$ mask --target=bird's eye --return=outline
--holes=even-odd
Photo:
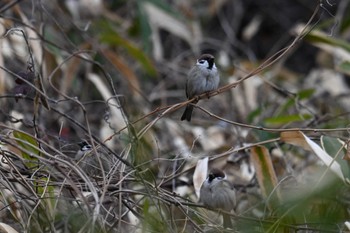
[[[204,60],[200,60],[199,62],[200,64],[204,64],[205,61]]]

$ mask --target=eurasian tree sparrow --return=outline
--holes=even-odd
[[[85,141],[84,141],[77,144],[81,147],[80,148],[76,154],[74,159],[78,162],[77,163],[83,171],[87,174],[91,176],[102,176],[102,171],[106,174],[110,171],[113,165],[113,156],[100,148],[97,149],[97,154],[95,154],[92,146]]]
[[[224,172],[218,169],[213,169],[207,178],[203,183],[200,190],[200,197],[199,202],[203,203],[206,206],[215,209],[220,209],[229,212],[235,208],[236,204],[236,196],[234,188],[228,180],[226,180],[226,176]],[[223,224],[225,228],[232,227],[232,223],[229,215],[223,214]]]
[[[220,79],[219,74],[214,62],[214,57],[210,54],[202,54],[198,59],[196,64],[190,71],[187,78],[186,89],[186,95],[189,100],[196,96],[204,93],[212,91],[218,88],[219,83]],[[181,118],[182,121],[186,119],[187,121],[191,121],[192,112],[194,107],[192,104],[188,104]],[[191,103],[195,104],[199,101],[194,101]]]

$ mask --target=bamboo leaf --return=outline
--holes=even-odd
[[[314,142],[308,137],[301,132],[299,131],[295,131],[293,132],[282,132],[281,135],[281,140],[294,145],[299,146],[305,149],[313,151],[320,160],[323,161],[326,166],[341,179],[345,181],[343,173],[340,164],[331,156],[317,144]]]
[[[304,121],[312,118],[313,117],[309,114],[292,114],[288,115],[284,115],[275,117],[267,118],[263,121],[267,124],[279,125],[284,124],[290,123],[298,121]]]
[[[322,136],[321,139],[321,144],[323,149],[339,164],[341,168],[342,174],[349,178],[350,173],[349,168],[347,161],[343,159],[346,153],[346,150],[344,146],[345,143],[341,141],[337,138],[335,138],[327,136]]]
[[[281,140],[282,141],[289,144],[301,147],[305,150],[311,151],[311,149],[309,145],[305,140],[303,133],[299,131],[285,131],[287,132],[283,132],[280,134]]]
[[[102,23],[101,27],[102,29],[100,33],[99,34],[99,38],[101,42],[120,47],[124,48],[128,53],[131,56],[137,61],[141,64],[148,74],[152,76],[156,76],[157,72],[153,64],[143,51],[143,50],[139,48],[131,42],[128,40],[119,35],[118,33],[114,31],[110,25],[106,23]]]
[[[278,205],[280,199],[280,195],[278,189],[276,192],[275,188],[277,185],[277,177],[274,170],[270,154],[267,148],[262,146],[254,146],[252,150],[251,158],[256,171],[257,178],[261,189],[261,191],[264,197],[270,200],[269,205],[270,208],[275,209]]]
[[[13,131],[13,136],[17,139],[16,141],[19,146],[22,150],[21,151],[22,157],[26,160],[24,164],[29,168],[32,168],[38,166],[38,159],[36,158],[31,155],[35,155],[39,156],[40,150],[39,151],[39,146],[35,138],[28,134],[23,133],[19,131]]]
[[[208,157],[205,157],[205,158],[198,160],[196,166],[193,176],[193,183],[195,191],[196,194],[199,199],[200,196],[200,189],[202,185],[202,184],[206,178],[208,173]]]
[[[140,82],[137,77],[137,76],[134,71],[130,68],[124,60],[122,56],[120,56],[116,53],[110,50],[104,49],[100,50],[104,56],[109,60],[122,75],[125,78],[129,85],[129,88],[131,92],[132,96],[139,100],[141,99],[141,94],[140,96],[141,91]]]

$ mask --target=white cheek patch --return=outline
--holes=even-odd
[[[207,60],[198,60],[196,64],[199,66],[201,66],[207,68],[209,67],[209,64]]]
[[[87,151],[92,150],[92,146],[90,145],[84,145],[81,149],[81,151]]]

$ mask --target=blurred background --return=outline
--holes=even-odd
[[[3,0],[0,4],[0,126],[1,155],[5,164],[1,169],[4,182],[0,186],[3,206],[0,212],[1,223],[10,225],[19,231],[45,232],[59,230],[66,232],[96,232],[137,231],[142,229],[146,232],[195,232],[224,230],[218,221],[210,222],[217,213],[198,207],[193,174],[199,159],[209,157],[209,163],[198,171],[205,176],[208,169],[216,167],[224,170],[237,189],[239,203],[235,211],[236,229],[252,232],[277,231],[310,231],[346,229],[348,212],[345,181],[348,175],[348,165],[346,161],[349,119],[350,27],[349,0],[322,1],[308,0],[259,1],[245,0],[179,0],[173,1],[151,0],[90,0],[40,1]],[[179,121],[184,108],[171,109],[186,99],[185,88],[187,73],[202,53],[212,53],[220,73],[220,87],[236,82],[249,74],[270,58],[275,62],[233,88],[227,89],[208,99],[201,99],[194,111],[192,122]],[[98,179],[88,176],[83,169],[76,170],[75,152],[80,149],[78,143],[84,140],[116,157],[113,173]],[[287,137],[279,133],[290,129],[301,130],[327,153],[324,160],[302,135],[291,134]],[[328,169],[323,161],[336,159],[342,168]],[[257,150],[256,145],[264,147],[262,154],[269,158],[266,167]],[[279,188],[278,205],[267,202]],[[277,59],[293,41],[298,35],[302,37],[287,52]],[[273,185],[273,189],[266,188],[263,179],[266,175]],[[309,182],[322,185],[306,193]],[[293,198],[283,196],[291,190],[299,190]],[[343,174],[341,181],[330,173]],[[76,210],[68,217],[62,217],[72,209]],[[77,227],[77,219],[87,223]],[[53,201],[42,201],[43,196]],[[102,203],[102,211],[96,203]]]

